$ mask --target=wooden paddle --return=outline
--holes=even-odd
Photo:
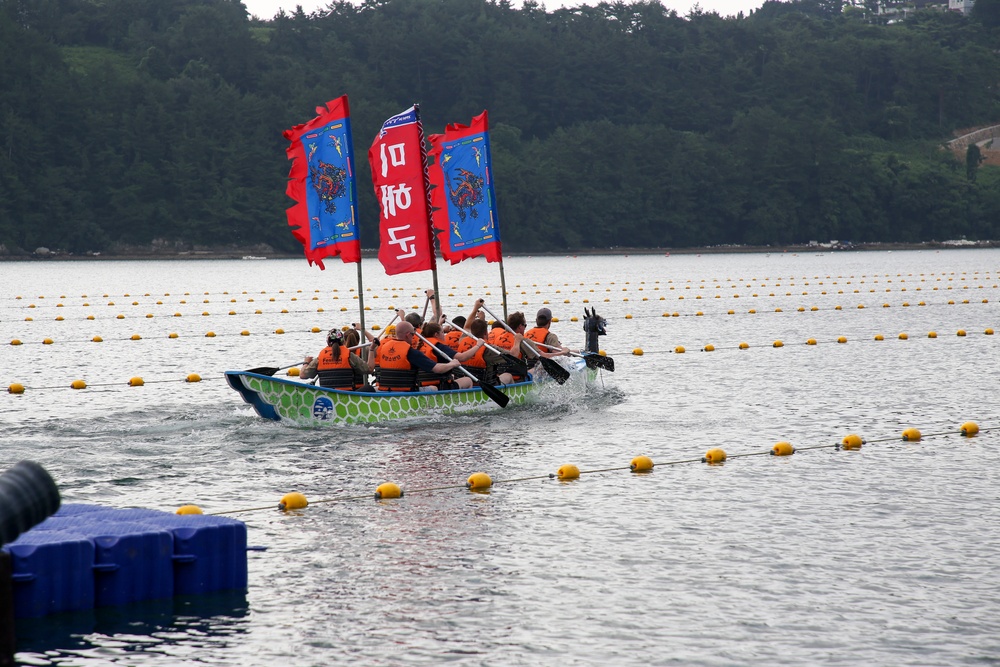
[[[262,375],[273,376],[276,372],[304,364],[302,362],[298,362],[282,367],[260,367],[246,370],[245,373],[252,373]],[[371,344],[367,342],[355,346],[349,347],[348,350],[353,350],[368,346]]]
[[[553,360],[542,356],[537,348],[534,347],[532,342],[528,340],[522,340],[522,343],[526,345],[531,351],[535,353],[542,366],[545,370],[558,384],[562,385],[569,379],[570,375],[569,371]],[[498,319],[484,304],[483,309],[509,332],[513,334],[515,333],[504,321]]]
[[[568,351],[568,355],[584,359],[586,364],[590,368],[601,368],[614,373],[615,367],[614,361],[612,357],[591,352],[584,354]],[[536,344],[551,350],[558,350],[559,348],[541,343]]]
[[[459,364],[456,368],[475,382],[479,382],[479,387],[495,402],[501,407],[505,407],[509,402],[510,398],[495,386],[478,379]],[[453,359],[432,344],[428,340],[414,330],[414,335],[424,342],[431,346],[436,352],[450,361]]]

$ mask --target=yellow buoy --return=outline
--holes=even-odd
[[[773,343],[773,347],[776,348],[780,348],[784,345],[782,341],[780,340],[775,340]]]
[[[97,335],[96,335],[92,338],[92,342],[103,342],[103,338],[101,336]]]
[[[208,338],[215,337],[216,337],[216,334],[212,331],[210,331],[205,334],[205,337],[210,337]]]
[[[176,333],[170,333],[167,338],[174,339],[178,338],[178,334]]]
[[[877,334],[874,336],[874,340],[877,341],[882,341],[884,340],[884,336],[881,334]]]
[[[640,348],[635,348],[633,351],[633,355],[636,356],[641,356],[644,354],[642,349]]]
[[[674,352],[678,354],[682,354],[686,351],[684,347],[682,346],[676,346]]]
[[[87,386],[84,380],[79,379],[73,381],[70,385],[72,389],[83,389]]]
[[[928,333],[928,338],[932,339],[936,339],[937,337],[937,333],[933,331],[932,331]]]
[[[840,336],[839,338],[838,336],[837,342],[841,344],[847,343],[847,338],[844,336]]]
[[[277,328],[274,333],[277,334],[283,334],[285,333],[283,329],[281,328]]]
[[[714,351],[715,349],[714,345],[710,344],[707,344],[703,349],[703,351],[708,352]]]
[[[41,342],[45,345],[49,345],[53,344],[53,340],[50,338],[46,338]]]
[[[898,336],[899,340],[908,340],[908,334],[904,333],[900,333]]]
[[[493,482],[491,478],[487,473],[481,472],[476,472],[469,476],[466,483],[466,487],[470,490],[475,491],[480,491],[488,489],[492,486]]]
[[[991,328],[987,328],[984,332],[985,335],[992,335],[994,334],[994,330]]]
[[[563,464],[557,471],[557,475],[560,480],[571,480],[579,478],[580,474],[580,470],[576,465],[570,464]]]
[[[241,331],[240,335],[243,336],[250,336],[250,334],[249,330],[245,330],[245,329]]]
[[[857,434],[849,434],[843,438],[840,444],[841,448],[848,450],[855,450],[861,448],[865,441]]]
[[[311,332],[314,333],[318,333],[322,330],[318,327],[315,326],[311,328]]]
[[[712,464],[721,463],[726,460],[726,452],[720,448],[714,448],[709,450],[708,450],[702,459],[702,461]]]
[[[57,316],[55,319],[55,321],[64,321],[64,318],[61,316]]]
[[[978,425],[974,422],[969,421],[962,424],[960,430],[961,435],[968,437],[972,437],[979,433],[979,429]]]
[[[302,493],[296,492],[292,492],[285,495],[280,499],[278,507],[281,510],[287,510],[302,509],[308,506],[308,500]]]
[[[131,336],[131,340],[135,341],[140,340],[141,340],[141,336],[138,334],[134,334]]]
[[[13,394],[23,394],[25,390],[24,384],[18,383],[11,383],[8,388],[8,393]]]
[[[203,511],[197,505],[190,504],[184,505],[178,508],[175,513],[178,515],[202,515]]]
[[[806,342],[807,345],[817,345],[817,343],[816,339],[812,338],[808,338]]]
[[[775,456],[788,456],[795,453],[795,449],[788,441],[783,441],[775,444],[771,450],[771,454]]]
[[[145,381],[140,377],[137,376],[130,378],[127,385],[135,387],[138,386],[143,386]]]
[[[386,482],[379,485],[376,490],[374,495],[375,499],[385,499],[400,498],[403,496],[403,492],[399,486],[391,482]]]
[[[909,427],[904,430],[902,434],[902,439],[905,441],[919,441],[921,438],[921,434],[919,430],[913,427]]]
[[[739,349],[744,350],[749,348],[749,344],[745,342],[741,342],[738,347]]]
[[[642,455],[643,456],[638,456],[633,459],[630,464],[630,468],[632,472],[643,473],[652,471],[654,464],[650,457]]]
[[[300,368],[298,367],[293,367],[289,369],[288,370],[287,375],[292,377],[296,377],[300,376]]]
[[[960,328],[957,332],[957,336],[961,337],[965,337],[967,334],[965,330],[961,329]]]
[[[192,373],[186,376],[186,382],[191,383],[201,382],[201,376],[196,373]]]

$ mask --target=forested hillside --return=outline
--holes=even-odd
[[[864,9],[833,1],[769,2],[749,16],[723,18],[710,12],[679,16],[655,0],[546,11],[530,0],[522,6],[500,0],[367,0],[359,6],[334,1],[325,12],[250,18],[239,0],[0,0],[0,252],[16,253],[44,246],[76,253],[120,250],[127,246],[180,247],[267,244],[278,250],[296,249],[285,222],[287,162],[282,131],[313,117],[315,107],[344,93],[350,96],[357,161],[363,246],[376,246],[378,212],[364,153],[384,119],[419,101],[427,134],[489,109],[504,249],[513,252],[630,246],[677,247],[723,244],[782,244],[839,239],[857,242],[1000,238],[1000,170],[954,157],[940,146],[957,129],[1000,122],[1000,37],[994,28],[954,13],[922,12],[896,25],[878,25]]]

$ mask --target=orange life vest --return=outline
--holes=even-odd
[[[382,391],[413,391],[416,373],[407,359],[407,355],[411,347],[407,342],[394,339],[388,339],[379,345],[376,355],[376,374],[379,380],[378,389]]]
[[[440,360],[434,346],[444,343],[435,337],[425,338],[429,342],[419,341],[418,350],[436,364],[440,362]],[[440,386],[445,376],[430,372],[418,371],[418,384],[421,386]]]
[[[515,334],[504,330],[497,336],[497,343],[494,345],[504,351],[508,351],[515,344]],[[500,366],[496,369],[498,374],[505,371],[511,373],[514,381],[524,380],[525,376],[513,373],[513,370],[504,366]],[[516,358],[522,358],[520,346],[518,348],[509,353]]]
[[[498,339],[501,333],[506,333],[503,328],[498,327],[491,329],[487,336],[486,340],[490,344],[494,346],[498,346]]]
[[[474,368],[485,368],[486,364],[484,354],[486,350],[485,345],[478,350],[474,356],[466,360],[462,365]],[[459,353],[464,352],[474,347],[479,342],[473,338],[464,338],[460,343],[457,350]]]
[[[510,349],[515,343],[515,334],[505,330],[500,330],[500,333],[497,335],[495,343],[491,343],[496,347],[500,348],[504,351],[509,351],[514,357],[521,358],[522,354],[519,346],[511,352]]]
[[[318,357],[317,372],[320,386],[348,391],[357,389],[353,369],[350,363],[350,351],[343,346],[339,348],[340,355],[339,359],[334,359],[332,346],[328,346],[321,351]]]
[[[458,349],[459,344],[462,339],[462,331],[456,329],[449,332],[445,335],[445,343],[454,349]]]
[[[537,343],[544,344],[549,332],[548,328],[542,327],[535,327],[528,330],[523,334],[523,337]]]

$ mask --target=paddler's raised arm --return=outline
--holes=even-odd
[[[433,319],[431,321],[440,324],[442,320],[442,315],[441,306],[439,300],[435,298],[435,292],[431,287],[424,291],[428,299],[433,305]]]
[[[481,309],[485,303],[484,299],[480,298],[476,300],[476,301],[471,312],[466,321],[466,328],[470,327],[472,321],[478,318],[481,313]]]

